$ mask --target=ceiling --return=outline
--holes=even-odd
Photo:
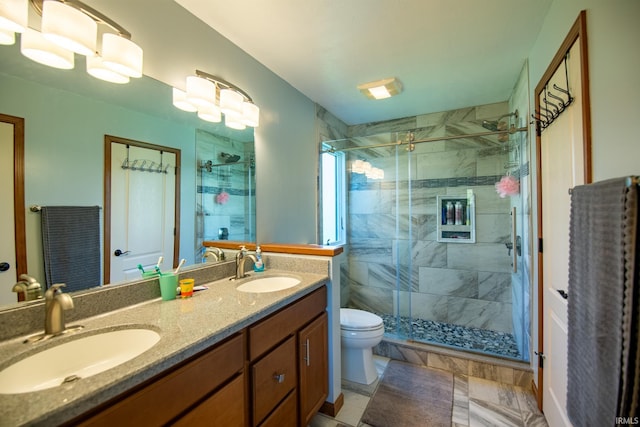
[[[174,0],[308,97],[350,125],[380,121],[503,101],[508,99],[530,50],[536,39],[552,0],[275,0],[263,1],[241,0]],[[376,101],[368,99],[357,90],[357,84],[395,76],[403,83],[404,91],[396,97]]]

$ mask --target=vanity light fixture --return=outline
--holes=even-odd
[[[195,75],[186,77],[186,91],[173,87],[173,105],[182,110],[190,112],[198,111],[198,117],[204,120],[212,122],[221,122],[223,113],[225,117],[225,125],[230,128],[241,130],[247,127],[259,127],[259,108],[248,94],[238,87],[220,78],[197,69]]]
[[[14,33],[16,32],[21,33],[25,31],[27,27],[28,15],[28,4],[27,0],[0,0],[0,29]]]
[[[37,62],[57,68],[74,68],[74,52],[87,57],[87,72],[94,77],[114,83],[127,83],[130,77],[137,78],[142,76],[143,50],[131,40],[131,34],[121,26],[100,12],[78,0],[0,0],[0,29],[23,33],[21,40],[21,50],[24,55]],[[27,27],[28,4],[30,4],[41,17],[41,32]],[[105,31],[98,31],[98,25],[107,27]],[[102,34],[102,41],[98,44],[98,34]]]
[[[384,79],[359,85],[357,87],[362,93],[370,99],[384,99],[401,93],[402,89],[402,85],[400,81],[395,78],[387,78]]]
[[[11,31],[10,31],[0,28],[0,44],[3,45],[13,45],[15,42],[15,33]]]

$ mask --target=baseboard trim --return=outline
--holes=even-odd
[[[330,416],[335,418],[337,414],[344,405],[344,396],[341,392],[333,403],[325,401],[321,407],[319,412]]]

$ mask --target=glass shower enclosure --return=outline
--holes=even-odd
[[[526,287],[519,250],[522,240],[522,200],[518,185],[523,168],[520,154],[526,139],[517,133],[492,133],[486,122],[482,123],[467,123],[465,134],[482,135],[469,137],[462,135],[438,137],[433,128],[417,129],[407,132],[392,132],[324,142],[324,146],[345,154],[346,182],[346,259],[341,269],[341,282],[344,289],[341,306],[363,309],[377,314],[384,319],[386,336],[451,347],[518,360],[528,360],[527,328],[528,310],[523,291]],[[513,125],[517,118],[509,116]]]

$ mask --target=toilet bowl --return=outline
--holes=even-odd
[[[362,310],[343,308],[340,309],[342,365],[342,378],[350,381],[369,385],[377,379],[377,372],[373,359],[372,348],[380,342],[384,334],[384,327],[382,319],[377,315]]]

